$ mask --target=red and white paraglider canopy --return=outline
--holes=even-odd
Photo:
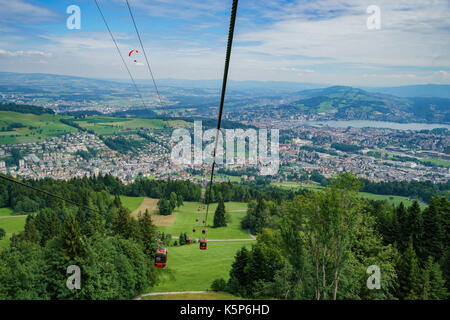
[[[138,53],[140,52],[136,49],[134,49],[129,52],[129,56],[130,58],[133,53]]]

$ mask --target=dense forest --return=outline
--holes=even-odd
[[[0,111],[7,111],[21,113],[28,113],[37,115],[46,114],[54,114],[54,112],[52,109],[40,107],[41,106],[26,105],[11,103],[0,103]]]
[[[236,254],[229,280],[217,279],[213,282],[213,290],[226,291],[247,298],[282,299],[399,299],[403,300],[418,299],[447,299],[450,283],[450,201],[444,197],[433,197],[426,209],[422,211],[417,201],[407,208],[401,203],[397,208],[384,202],[361,199],[356,195],[362,183],[349,174],[342,174],[321,191],[297,196],[292,200],[282,201],[281,206],[273,201],[260,198],[256,201],[250,201],[247,215],[242,222],[242,227],[251,229],[253,233],[258,235],[256,244],[250,250],[244,247]],[[366,285],[368,266],[378,265],[381,275],[381,289],[370,291]]]
[[[428,206],[422,210],[417,200],[410,207],[390,205],[386,202],[363,199],[357,195],[364,183],[349,173],[328,181],[328,185],[319,191],[285,190],[262,183],[239,184],[230,182],[213,184],[210,202],[220,201],[214,223],[218,226],[226,225],[228,218],[221,208],[226,201],[248,201],[247,213],[240,225],[258,237],[255,245],[237,252],[228,279],[216,279],[211,287],[215,290],[224,291],[247,298],[284,299],[448,299],[450,279],[450,201],[445,197],[432,197]],[[130,216],[130,212],[122,206],[119,195],[144,196],[162,199],[161,203],[171,210],[187,201],[202,201],[202,187],[188,181],[175,180],[162,181],[143,179],[127,185],[109,175],[63,181],[48,179],[24,181],[28,184],[78,203],[78,207],[38,192],[8,182],[0,184],[0,207],[11,207],[15,213],[28,213],[24,231],[12,236],[9,248],[0,252],[0,299],[130,299],[157,283],[160,273],[153,265],[154,254],[157,246],[167,240],[165,234],[158,237],[148,212],[135,219]],[[66,268],[71,265],[82,265],[83,285],[81,290],[66,289]],[[368,266],[379,266],[381,274],[381,289],[369,290],[366,284]]]
[[[0,299],[130,299],[154,284],[157,279],[158,272],[153,266],[154,253],[156,249],[156,232],[148,212],[136,219],[131,218],[129,211],[123,207],[118,196],[112,196],[107,190],[102,190],[102,179],[74,179],[68,182],[46,179],[39,181],[26,181],[35,186],[77,202],[87,208],[77,208],[63,202],[10,183],[1,184],[1,198],[4,204],[8,201],[14,208],[24,208],[30,205],[38,213],[28,215],[24,231],[12,237],[9,249],[3,250],[0,255]],[[66,286],[67,275],[65,270],[72,265],[80,266],[83,276],[83,284],[81,290],[69,290]]]

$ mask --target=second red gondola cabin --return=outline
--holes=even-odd
[[[158,248],[155,255],[155,266],[159,268],[165,268],[167,265],[167,249],[165,248]]]
[[[207,248],[207,240],[205,238],[201,238],[203,239],[200,239],[200,250],[206,250]]]

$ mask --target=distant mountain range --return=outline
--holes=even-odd
[[[358,119],[424,122],[450,122],[450,85],[439,85],[435,84],[387,87],[367,87],[357,88],[345,86],[330,86],[317,84],[274,81],[236,81],[230,80],[228,84],[227,103],[228,110],[238,110],[243,107],[255,106],[259,108],[280,108],[280,113],[289,109],[308,114],[314,114],[326,119]],[[43,101],[82,101],[95,102],[113,100],[117,102],[126,101],[132,97],[136,98],[136,94],[128,80],[107,80],[48,74],[28,74],[0,72],[0,93],[22,93],[37,97]],[[198,80],[158,79],[157,82],[164,97],[171,102],[172,108],[188,107],[193,108],[207,108],[217,104],[221,86],[221,80]],[[154,89],[151,80],[138,80],[137,82],[144,96],[151,100],[154,95]]]
[[[289,104],[303,113],[312,114],[319,114],[323,118],[352,120],[356,119],[361,120],[383,120],[404,122],[405,121],[414,121],[435,122],[446,123],[450,122],[450,99],[435,97],[414,97],[408,98],[385,94],[369,92],[358,88],[343,86],[333,86],[328,88],[308,90],[299,92],[300,99]]]

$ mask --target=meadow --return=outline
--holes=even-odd
[[[203,291],[211,288],[211,284],[215,279],[222,278],[228,281],[230,269],[236,254],[243,246],[250,248],[253,242],[249,241],[234,241],[232,242],[208,242],[208,246],[207,250],[200,250],[198,243],[187,245],[168,248],[168,264],[166,268],[161,270],[160,281],[157,285],[147,290],[147,292],[167,292],[190,291]],[[168,296],[163,296],[164,300]]]
[[[140,206],[144,199],[144,197],[136,197],[120,196],[120,198],[122,205],[130,210],[130,212],[134,212]]]
[[[13,214],[13,210],[10,208],[0,208],[0,217],[5,216],[11,216]]]
[[[58,136],[77,131],[77,129],[62,123],[60,119],[69,118],[57,115],[45,114],[40,115],[16,113],[14,112],[0,111],[0,127],[6,127],[13,123],[19,123],[23,125],[23,128],[16,128],[12,131],[6,131],[0,132],[0,145],[7,144],[16,144],[32,142],[40,142],[48,138]]]
[[[143,300],[242,300],[242,298],[226,293],[222,292],[208,292],[200,293],[191,292],[187,293],[167,294],[162,295],[146,296],[141,299]]]
[[[133,118],[104,117],[89,117],[89,118],[77,120],[76,123],[85,129],[93,131],[96,135],[115,135],[135,132],[142,128],[153,130],[159,130],[186,126],[186,122],[180,120],[172,121],[167,121],[159,119]]]
[[[0,214],[5,214],[0,216],[0,228],[5,229],[6,235],[0,242],[0,251],[8,247],[9,245],[11,236],[15,233],[20,232],[24,230],[26,220],[26,216],[12,216],[7,214],[10,209],[8,208],[0,208]]]
[[[218,203],[211,204],[207,220],[207,233],[208,239],[251,239],[248,233],[248,231],[241,228],[240,222],[246,214],[247,203],[233,202],[225,202],[225,207],[226,211],[231,213],[232,218],[227,227],[213,228],[214,213]],[[182,233],[187,233],[192,239],[202,237],[201,230],[201,224],[203,217],[206,219],[206,212],[201,212],[197,211],[199,203],[195,202],[185,202],[183,206],[174,210],[176,218],[171,226],[158,226],[158,230],[166,234],[170,234],[173,236],[178,236]],[[197,225],[195,234],[192,232],[193,226]],[[200,219],[198,223],[194,222],[196,218]]]
[[[405,197],[401,196],[387,195],[381,195],[364,192],[359,192],[359,196],[367,199],[374,200],[387,201],[388,204],[398,206],[402,201],[405,206],[409,206],[415,201]],[[272,183],[272,185],[285,189],[297,189],[301,188],[306,189],[313,191],[317,191],[323,188],[320,184],[312,182],[305,183],[301,182],[289,181],[285,181],[287,182]],[[424,209],[427,205],[420,203],[421,208]]]

